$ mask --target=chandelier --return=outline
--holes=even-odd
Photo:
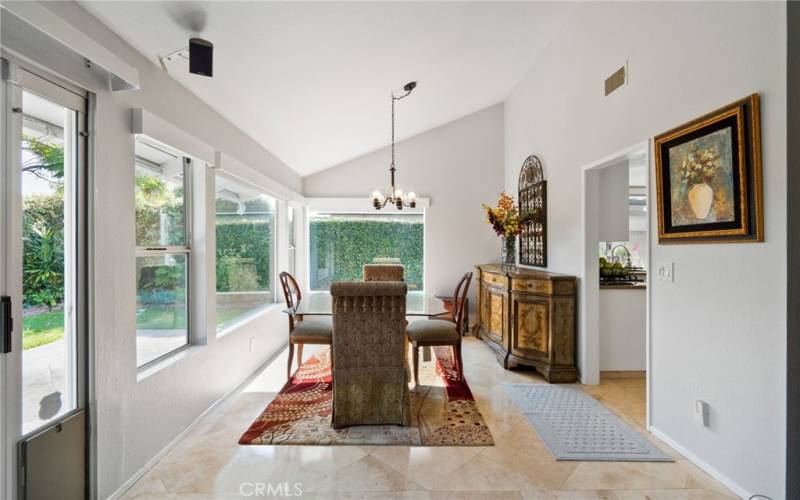
[[[395,163],[395,101],[398,101],[408,96],[413,91],[417,84],[416,82],[409,82],[402,89],[406,92],[398,97],[391,93],[391,118],[392,122],[391,133],[391,152],[390,175],[390,190],[388,196],[384,196],[379,190],[374,191],[371,196],[372,202],[375,209],[379,210],[390,204],[401,210],[405,207],[416,208],[416,195],[413,191],[404,195],[402,190],[396,188],[395,179],[395,174],[396,170]]]

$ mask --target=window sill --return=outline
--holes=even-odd
[[[137,368],[137,383],[142,381],[168,367],[200,351],[204,345],[187,345],[151,362]]]
[[[247,313],[226,324],[220,329],[216,330],[216,338],[218,339],[248,323],[269,313],[277,309],[281,310],[285,308],[285,305],[281,302],[274,302],[276,303],[267,304]]]

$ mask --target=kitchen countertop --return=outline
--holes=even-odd
[[[602,284],[598,287],[602,290],[621,289],[642,289],[642,290],[646,289],[646,285],[645,281],[640,283],[622,284]]]

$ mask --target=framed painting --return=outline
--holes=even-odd
[[[763,217],[761,167],[759,95],[754,94],[655,137],[656,181],[659,243],[748,242],[763,242]]]

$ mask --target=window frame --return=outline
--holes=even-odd
[[[296,207],[287,202],[286,207],[287,258],[287,272],[296,277],[297,273],[297,219],[298,211]]]
[[[207,307],[213,307],[213,323],[212,327],[216,338],[219,339],[243,324],[256,318],[278,302],[278,253],[282,251],[279,248],[279,220],[282,215],[280,206],[283,199],[256,183],[250,181],[224,169],[214,169],[212,173],[214,188],[211,194],[212,198],[210,205],[211,208],[209,230],[214,231],[214,246],[208,251],[214,274],[214,289],[213,298],[207,301]],[[219,177],[227,178],[231,182],[238,183],[250,188],[271,200],[274,210],[270,240],[271,249],[269,262],[270,270],[269,282],[270,286],[268,302],[252,309],[222,324],[217,324],[218,315],[217,286],[217,258],[216,217],[217,181]]]
[[[185,262],[186,282],[186,335],[184,344],[140,365],[138,357],[138,328],[135,329],[136,333],[137,350],[136,367],[138,371],[146,370],[162,361],[187,349],[195,343],[194,323],[192,317],[194,310],[193,304],[195,293],[194,265],[192,256],[193,238],[193,172],[194,162],[193,158],[183,153],[159,144],[154,144],[148,141],[142,136],[137,136],[135,140],[157,148],[182,159],[183,211],[184,245],[140,245],[136,242],[135,259],[168,255],[184,255]],[[134,171],[139,165],[148,166],[142,159],[134,156]],[[138,225],[134,207],[134,226]],[[136,187],[134,182],[134,193]]]

